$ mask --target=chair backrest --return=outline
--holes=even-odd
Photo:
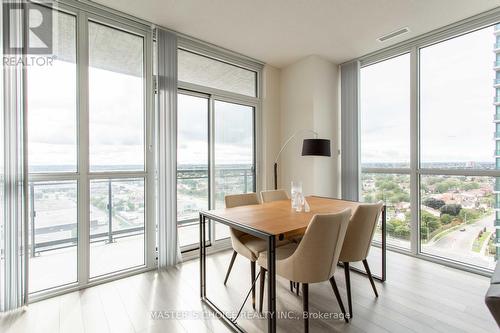
[[[375,204],[363,204],[358,207],[351,218],[339,260],[345,262],[361,261],[367,258],[380,214],[383,206],[383,202],[379,202]]]
[[[240,206],[251,205],[255,205],[260,204],[258,197],[256,193],[253,192],[251,193],[228,195],[225,196],[225,204],[226,208],[231,208]],[[244,232],[237,230],[233,228],[230,228],[230,233],[232,242],[234,243],[236,241],[232,238],[238,238],[244,234]],[[233,243],[233,248],[236,246]]]
[[[259,203],[258,197],[256,193],[253,192],[251,193],[228,195],[225,196],[225,204],[226,208],[231,208],[239,206],[260,204]]]
[[[314,216],[308,226],[302,239],[294,253],[288,258],[284,264],[290,270],[286,277],[298,282],[309,283],[315,283],[328,280],[334,273],[336,269],[338,260],[351,214],[351,209],[346,209],[339,213],[331,214],[318,214]]]
[[[281,189],[279,190],[260,191],[262,203],[263,202],[269,202],[281,200],[286,200],[290,199],[286,191]]]

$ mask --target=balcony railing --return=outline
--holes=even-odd
[[[493,85],[500,85],[500,78],[497,78],[493,80]]]
[[[74,228],[78,228],[76,224],[72,224],[48,226],[40,228],[36,228],[36,209],[31,208],[30,217],[30,244],[31,256],[35,256],[43,252],[77,246],[78,241],[78,237],[69,237],[43,241],[37,241],[35,236],[49,235],[52,233],[64,231],[70,231]],[[131,227],[113,230],[113,218],[110,213],[107,222],[106,232],[90,234],[90,243],[105,241],[107,243],[112,243],[117,239],[139,235],[144,233],[144,225],[136,227]],[[45,184],[29,183],[30,197],[30,207],[35,207],[35,193],[36,188],[45,186]],[[109,191],[107,207],[111,207],[112,193],[112,180],[108,180],[108,189]],[[50,182],[51,186],[64,185],[65,183]]]
[[[494,50],[500,50],[500,43],[494,43]]]
[[[51,240],[48,236],[52,233],[64,231],[70,232],[72,228],[77,228],[77,224],[71,224],[36,228],[36,210],[30,213],[30,233],[31,255],[34,256],[42,252],[72,247],[77,246],[78,238],[74,236],[59,238]],[[216,193],[216,195],[222,195],[225,190],[235,193],[245,193],[253,190],[254,176],[254,168],[228,168],[216,168],[215,173],[215,182],[222,188],[221,193]],[[107,223],[101,226],[104,231],[90,235],[90,243],[105,241],[107,243],[112,243],[117,239],[135,236],[143,234],[145,230],[144,225],[136,227],[117,229],[114,227],[112,214],[108,214]],[[208,169],[178,169],[177,176],[178,183],[186,180],[195,181],[206,181],[208,189]],[[35,207],[35,194],[37,186],[45,186],[34,182],[29,184],[30,188],[30,207]],[[179,226],[195,222],[198,218],[185,218],[178,221]],[[108,209],[112,206],[112,193],[109,192],[107,205]],[[50,182],[52,186],[66,184],[64,183]],[[36,239],[41,236],[46,236],[44,242]],[[111,180],[108,183],[108,191],[112,191]]]
[[[494,103],[500,103],[500,96],[494,96]]]
[[[253,190],[254,169],[251,167],[246,168],[234,167],[215,167],[215,183],[217,187],[216,200],[221,199],[220,196],[223,196],[225,192],[230,191],[230,193],[246,193]],[[185,183],[186,180],[193,181],[198,181],[197,187],[205,185],[202,183],[206,181],[206,193],[204,198],[208,204],[208,169],[185,169],[181,168],[177,170],[177,185]],[[181,214],[178,213],[178,225],[183,225],[190,224],[198,220],[197,213],[200,209],[196,207],[192,209],[193,215],[190,214],[191,211],[186,211]],[[185,217],[190,215],[191,217]]]
[[[495,60],[493,66],[496,67],[500,67],[500,60],[497,60],[496,62]]]

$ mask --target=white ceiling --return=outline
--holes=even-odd
[[[246,55],[281,68],[308,55],[317,55],[322,56],[336,63],[340,63],[390,45],[499,6],[500,0],[97,0],[96,2],[177,31]],[[409,33],[385,43],[378,42],[376,38],[405,26],[411,28]]]

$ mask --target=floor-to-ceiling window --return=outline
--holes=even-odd
[[[498,123],[500,111],[500,47],[500,25],[489,25],[445,39],[409,46],[407,50],[387,57],[362,63],[360,78],[361,196],[363,200],[371,202],[383,200],[388,207],[387,231],[390,245],[405,249],[414,253],[479,269],[493,269],[498,253],[498,227],[500,219],[500,195],[498,181],[500,177],[500,127]]]
[[[120,22],[119,17],[109,21],[105,16],[88,13],[78,8],[61,5],[58,9],[40,8],[53,11],[53,61],[42,66],[29,66],[26,70],[26,103],[28,145],[29,193],[29,293],[49,292],[53,289],[87,284],[91,281],[133,269],[144,267],[148,264],[147,257],[155,256],[147,242],[146,226],[152,222],[152,149],[145,149],[153,142],[145,133],[151,118],[149,114],[151,95],[150,27],[139,28]]]
[[[494,64],[495,58],[494,47],[495,39],[493,27],[488,27],[419,49],[420,69],[420,231],[420,250],[424,253],[482,267],[491,268],[495,260],[495,183],[496,167],[495,163],[496,131],[493,120],[495,91],[492,86],[495,77]]]
[[[258,71],[221,61],[179,48],[178,56],[179,70],[179,85],[182,89],[178,93],[178,143],[177,198],[178,220],[180,246],[184,250],[194,249],[199,241],[198,224],[198,210],[224,207],[224,195],[251,192],[256,190],[255,155],[255,122],[258,105],[257,86]],[[220,223],[210,223],[208,233],[210,242],[227,239],[230,231]]]
[[[410,107],[410,55],[407,53],[402,55],[377,63],[362,68],[360,85],[361,95],[361,117],[360,122],[361,134],[361,199],[366,202],[372,202],[383,201],[387,206],[387,231],[389,243],[395,246],[410,249],[411,218],[410,195]],[[380,237],[380,225],[376,236]]]

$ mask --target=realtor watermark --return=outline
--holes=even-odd
[[[26,1],[11,1],[7,0],[2,2],[2,14],[3,66],[51,66],[56,58],[53,54],[53,16],[52,3],[49,1],[38,4]]]
[[[150,315],[152,320],[206,320],[220,317],[221,316],[211,311],[181,311],[159,310],[153,310]],[[302,320],[306,318],[314,320],[344,320],[348,315],[344,316],[344,313],[315,311],[307,312],[281,311],[275,312],[276,319],[287,320]],[[267,320],[271,314],[267,312],[262,313],[250,311],[243,311],[239,314],[239,318],[249,320]],[[238,315],[237,312],[228,311],[223,314],[229,318],[234,318]]]

